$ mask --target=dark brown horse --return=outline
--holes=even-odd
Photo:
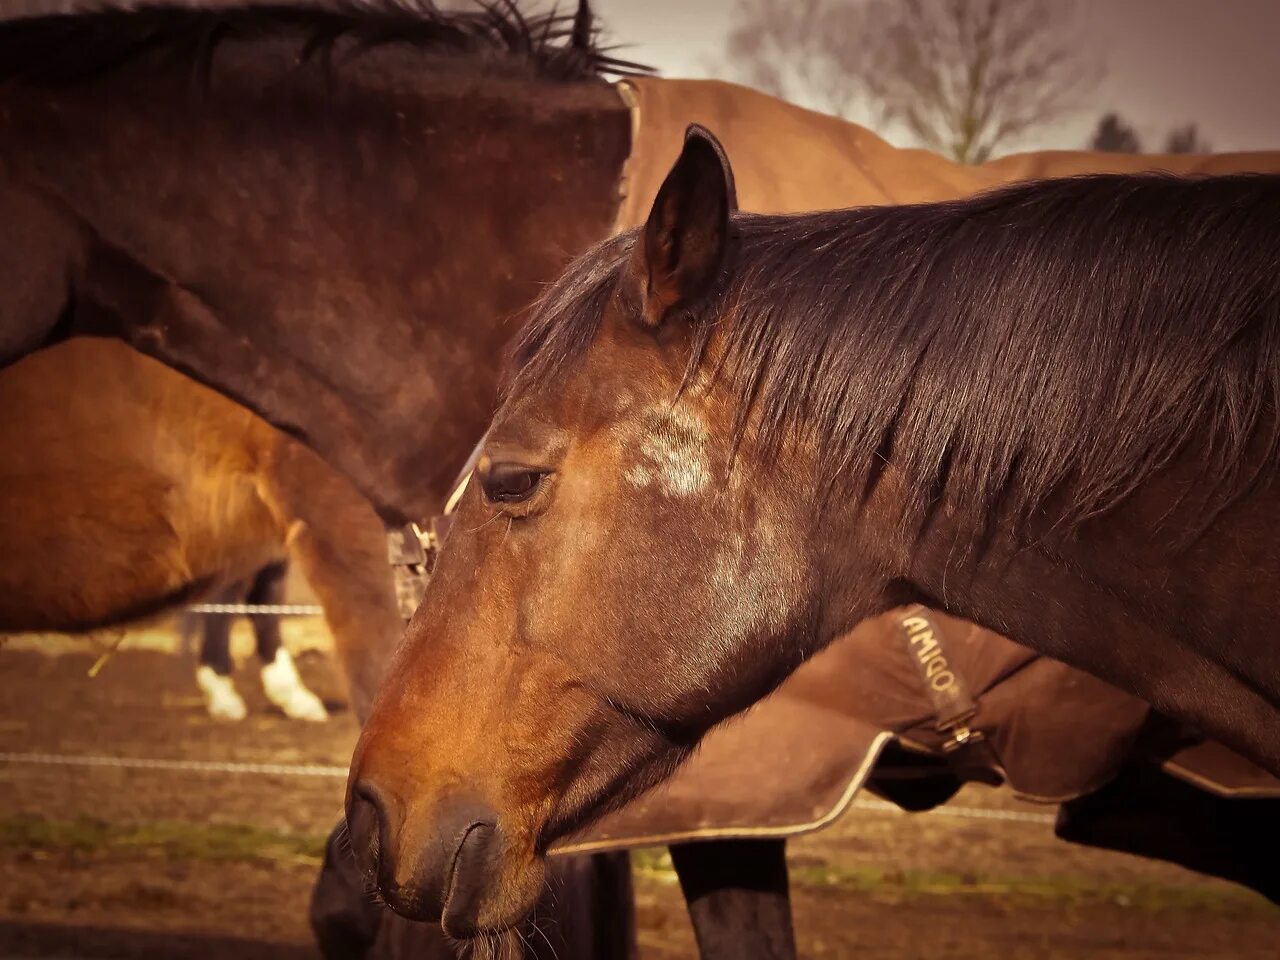
[[[223,391],[299,437],[353,479],[387,521],[431,515],[494,408],[500,357],[524,307],[570,256],[612,229],[632,121],[626,103],[597,74],[612,63],[595,48],[590,18],[521,17],[514,9],[445,15],[418,3],[382,5],[304,4],[200,11],[189,6],[37,17],[0,25],[0,220],[21,226],[23,242],[0,265],[0,362],[78,334],[113,335]],[[375,658],[362,669],[379,673],[385,664]]]
[[[590,19],[522,18],[515,10],[443,15],[422,4],[205,10],[159,8],[16,21],[0,28],[0,141],[3,145],[0,216],[23,229],[24,243],[3,264],[0,353],[6,359],[80,333],[115,335],[239,399],[309,443],[359,484],[388,520],[431,514],[493,409],[500,357],[518,313],[572,253],[611,230],[631,124],[626,104],[596,74],[610,62],[594,48]],[[385,665],[370,657],[367,674]]]
[[[347,803],[352,830],[387,899],[409,915],[438,916],[457,935],[501,928],[522,916],[539,887],[544,851],[558,837],[668,776],[713,725],[758,700],[818,649],[862,619],[901,602],[927,601],[1113,681],[1280,772],[1280,680],[1274,628],[1280,565],[1275,478],[1280,349],[1280,177],[1200,179],[1106,176],[1025,185],[962,202],[781,217],[734,216],[733,176],[715,139],[694,128],[643,229],[597,246],[545,294],[521,342],[518,371],[432,582],[357,747]]]
[[[78,333],[112,334],[221,390],[303,440],[357,484],[384,517],[398,521],[431,515],[492,411],[501,354],[523,309],[572,254],[610,232],[630,133],[627,106],[597,74],[612,62],[595,48],[589,18],[529,17],[498,7],[444,15],[421,3],[148,9],[10,21],[0,29],[0,222],[22,225],[22,240],[1,267],[0,361]]]

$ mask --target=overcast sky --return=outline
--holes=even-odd
[[[1086,108],[1020,148],[1082,148],[1100,115],[1113,109],[1134,125],[1148,150],[1158,148],[1170,128],[1194,122],[1215,150],[1280,149],[1280,0],[1080,0],[1081,32],[1103,58],[1105,72]],[[723,68],[725,36],[732,22],[736,0],[594,0],[593,5],[613,40],[628,47],[624,55],[659,68],[665,76],[717,76]]]

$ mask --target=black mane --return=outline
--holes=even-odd
[[[738,398],[737,440],[750,428],[768,445],[809,429],[825,451],[824,462],[844,490],[866,489],[886,459],[913,485],[926,512],[942,493],[979,512],[1008,508],[1024,520],[1052,501],[1055,522],[1068,528],[1119,503],[1199,436],[1208,436],[1203,488],[1190,492],[1210,510],[1224,506],[1275,464],[1280,420],[1280,176],[1248,175],[1190,180],[1157,175],[1099,175],[1018,185],[963,201],[782,216],[737,216],[738,249],[717,294],[697,311],[721,322],[695,323],[694,368],[717,356],[720,374]],[[518,346],[516,390],[546,383],[582,354],[594,336],[635,233],[610,240],[583,258],[542,300]]]
[[[530,66],[539,77],[554,80],[583,80],[611,74],[646,72],[645,67],[615,58],[599,42],[599,25],[585,5],[578,14],[555,11],[524,14],[513,0],[477,0],[473,9],[442,11],[430,0],[281,0],[264,3],[259,0],[135,3],[124,0],[27,0],[0,22],[0,78],[60,84],[89,79],[155,52],[180,58],[206,77],[217,48],[228,41],[277,37],[298,39],[300,63],[316,57],[328,62],[337,43],[354,53],[392,43],[479,58],[496,58]]]

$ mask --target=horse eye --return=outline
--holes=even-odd
[[[525,501],[534,494],[547,472],[516,463],[493,463],[480,473],[481,486],[487,500],[493,503],[511,503]]]

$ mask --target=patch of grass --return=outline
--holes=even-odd
[[[320,835],[287,833],[244,824],[200,824],[172,821],[160,821],[137,825],[112,824],[86,817],[63,821],[54,821],[30,814],[0,818],[0,850],[29,850],[90,853],[123,852],[149,856],[161,856],[171,860],[216,861],[321,861],[327,837]]]
[[[644,876],[661,881],[677,882],[673,864],[667,848],[663,847],[644,847],[630,849],[630,855],[631,863],[634,871]]]
[[[1016,876],[981,873],[960,874],[928,871],[900,871],[842,867],[810,861],[792,865],[789,872],[793,888],[844,890],[899,900],[909,900],[933,896],[984,896],[1006,899],[1012,902],[1064,905],[1089,905],[1106,904],[1155,912],[1191,910],[1228,912],[1255,911],[1273,914],[1275,907],[1259,895],[1244,888],[1226,885],[1137,883],[1129,884],[1099,883],[1085,876],[1051,875]],[[631,852],[633,868],[640,877],[668,885],[678,882],[668,852],[663,848],[642,848]]]
[[[1024,903],[1096,905],[1103,903],[1154,912],[1189,910],[1228,912],[1274,911],[1275,907],[1248,890],[1224,885],[1143,883],[1139,884],[1097,883],[1084,876],[1052,875],[1013,875],[885,870],[841,867],[808,859],[791,865],[792,887],[814,890],[848,891],[901,900],[929,897],[984,896]],[[174,861],[321,862],[327,836],[285,832],[244,824],[199,824],[164,820],[138,825],[111,824],[84,816],[60,822],[31,815],[0,817],[0,850],[118,854],[161,857]],[[666,848],[644,848],[631,851],[632,865],[640,879],[672,886],[677,880]]]

